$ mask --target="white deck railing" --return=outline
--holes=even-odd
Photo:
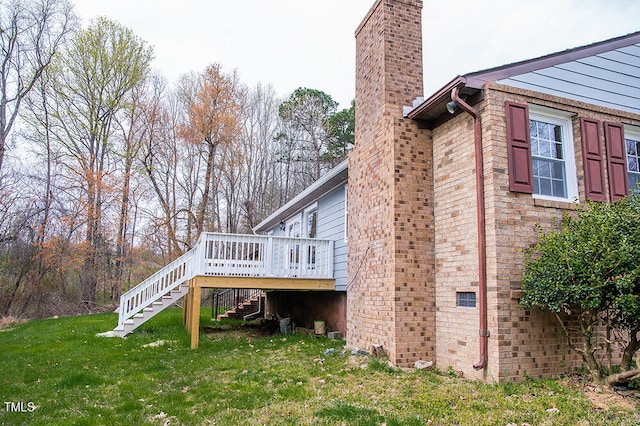
[[[197,259],[202,259],[203,263],[200,274],[210,276],[284,277],[307,278],[333,278],[333,241],[326,240],[249,235],[204,233],[199,239]]]
[[[131,317],[195,276],[273,277],[278,278],[333,278],[333,241],[326,240],[235,234],[202,233],[194,248],[158,271],[138,285],[121,296],[119,314],[119,327]]]

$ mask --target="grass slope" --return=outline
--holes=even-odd
[[[580,391],[553,381],[528,380],[523,383],[488,384],[466,381],[444,374],[423,371],[407,372],[391,368],[384,362],[343,353],[343,342],[298,335],[261,337],[244,328],[202,333],[199,350],[189,350],[189,336],[182,326],[181,310],[165,311],[125,339],[95,337],[96,333],[112,329],[117,321],[114,314],[74,317],[29,322],[0,330],[0,424],[58,425],[205,424],[290,425],[308,424],[319,425],[423,425],[427,424],[494,425],[631,425],[640,423],[640,412],[618,407],[607,410],[595,410]],[[208,323],[207,312],[203,311],[202,324]],[[323,355],[328,348],[336,348],[333,354]]]

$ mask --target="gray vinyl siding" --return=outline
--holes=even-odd
[[[334,241],[334,272],[336,291],[346,291],[347,285],[347,244],[345,240],[345,195],[346,197],[345,185],[340,185],[327,194],[317,200],[317,212],[318,216],[317,231],[317,238],[321,239]],[[286,231],[279,230],[279,226],[275,226],[271,230],[274,236],[285,236]],[[303,211],[314,203],[311,203],[288,218],[287,220],[300,215]]]
[[[615,109],[640,114],[640,43],[577,60],[500,80],[498,83],[536,91]]]
[[[318,239],[326,239],[334,241],[334,276],[336,280],[336,291],[346,291],[347,283],[347,245],[344,232],[345,228],[345,186],[341,185],[328,194],[318,200]]]
[[[282,237],[286,236],[286,230],[281,230],[278,224],[277,226],[276,226],[269,231],[273,233],[271,235],[275,236],[279,236]]]

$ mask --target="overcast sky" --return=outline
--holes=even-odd
[[[201,72],[209,63],[220,63],[227,72],[236,69],[245,85],[253,86],[259,82],[272,85],[280,96],[285,97],[298,87],[308,87],[325,91],[346,108],[354,97],[355,43],[354,32],[375,0],[141,0],[73,0],[84,27],[96,16],[105,16],[127,26],[154,48],[155,56],[153,67],[173,83],[181,74],[192,71]],[[423,15],[423,43],[425,75],[425,95],[429,95],[458,75],[535,57],[634,32],[640,30],[640,0],[424,0]]]

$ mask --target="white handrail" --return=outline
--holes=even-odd
[[[119,313],[119,321],[118,326],[122,326],[127,319],[140,312],[145,308],[164,295],[169,293],[190,279],[195,275],[194,265],[195,253],[195,248],[180,257],[159,270],[132,289],[121,295]]]

